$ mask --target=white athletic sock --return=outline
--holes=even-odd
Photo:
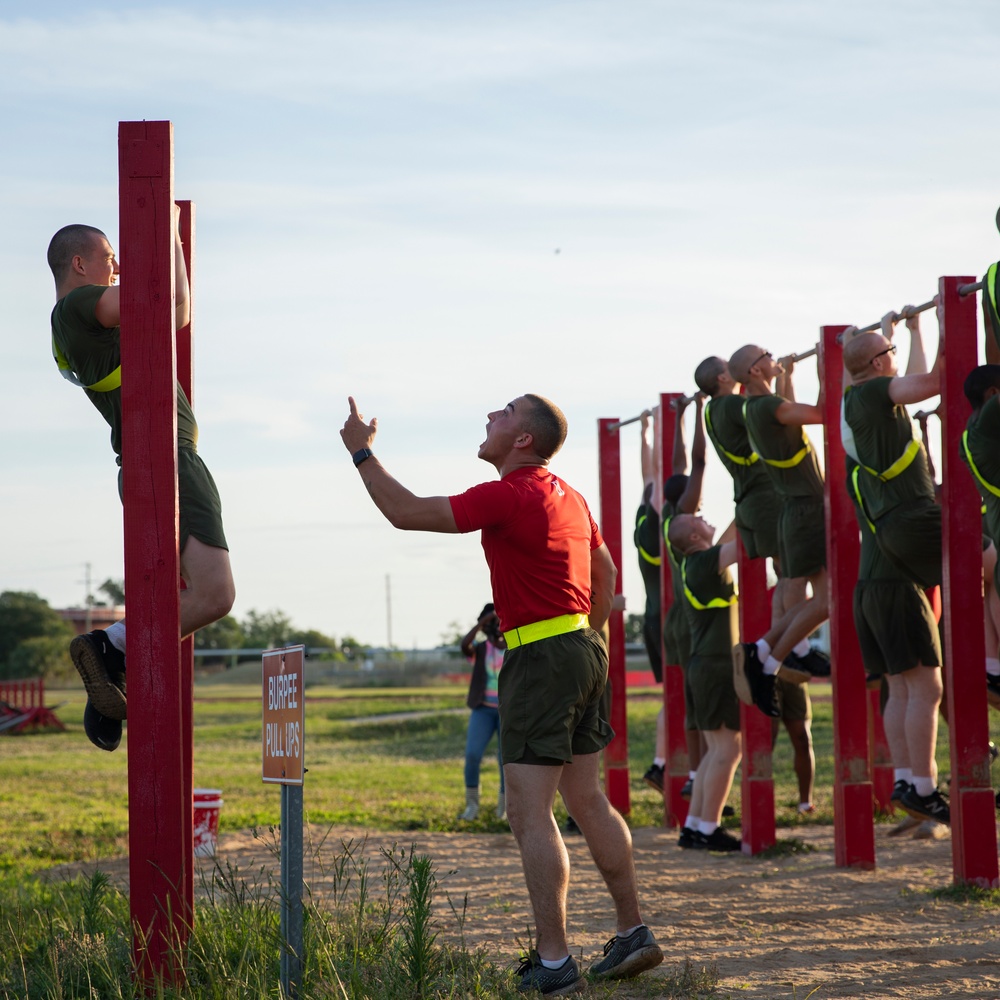
[[[771,656],[769,654],[763,664],[763,673],[769,675],[776,675],[781,665],[780,661]]]
[[[811,802],[800,802],[797,808],[799,813],[802,814],[809,813],[815,810]]]
[[[756,645],[758,653],[758,657],[762,663],[767,659],[771,651],[771,647],[763,638],[756,641],[755,645]]]
[[[689,779],[693,781],[696,778],[697,772],[696,770],[692,770],[690,771],[689,772]]]
[[[902,780],[912,784],[913,778],[911,768],[896,768],[893,773],[894,775],[894,782]]]
[[[124,654],[126,650],[125,631],[125,620],[123,619],[114,623],[104,630],[111,644],[119,651]]]
[[[698,831],[705,836],[709,836],[718,828],[718,824],[708,821],[699,821]]]
[[[793,652],[799,656],[803,656],[810,652],[811,648],[810,644],[807,639],[803,639],[793,647]]]
[[[1000,659],[996,658],[987,657],[985,661],[987,674],[994,676],[1000,675]]]
[[[658,767],[663,768],[665,767],[666,759],[663,757],[654,757],[653,764]]]
[[[693,830],[698,830],[701,821],[698,817],[689,815],[685,821],[684,827]]]
[[[930,777],[922,777],[914,776],[912,782],[917,793],[922,796],[927,796],[933,793],[935,789],[935,781]]]
[[[569,957],[568,953],[565,957],[558,960],[549,960],[541,958],[540,959],[541,964],[546,968],[552,970],[558,969],[567,961]]]

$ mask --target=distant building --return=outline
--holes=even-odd
[[[71,625],[77,635],[96,629],[104,629],[125,616],[125,610],[123,606],[111,607],[96,606],[89,608],[79,608],[55,609],[57,614],[65,621]]]

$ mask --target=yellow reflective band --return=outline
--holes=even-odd
[[[897,477],[909,467],[921,450],[922,443],[911,420],[911,432],[912,436],[903,453],[893,464],[881,472],[859,462],[860,467],[883,482],[887,482]],[[844,393],[844,397],[854,386],[848,386]]]
[[[968,430],[964,430],[961,441],[970,469],[980,484],[988,491],[994,495],[1000,497],[1000,488],[987,481],[982,475],[974,462],[968,442]],[[985,505],[982,512],[985,513]]]
[[[704,412],[706,423],[706,428],[716,447],[724,456],[735,464],[746,466],[750,466],[758,461],[760,457],[755,451],[751,451],[750,456],[746,457],[741,456],[731,453],[722,446],[713,429],[710,416],[710,403],[705,403]]]
[[[872,533],[875,533],[876,529],[875,525],[869,516],[863,500],[859,486],[859,475],[861,467],[856,465],[852,471],[851,477],[851,481],[858,504],[860,510]]]
[[[756,453],[768,465],[778,468],[791,468],[801,463],[801,462],[811,450],[811,443],[807,440],[802,448],[792,457],[788,459],[770,459],[760,454],[758,445],[750,436],[749,428],[747,426],[748,438]],[[743,411],[744,419],[746,419],[747,404],[748,400],[744,400],[743,405]]]
[[[530,624],[504,632],[504,636],[508,649],[514,649],[520,646],[546,638],[589,627],[589,619],[587,615],[579,614],[569,614]]]
[[[699,601],[688,587],[686,579],[686,557],[681,563],[681,567],[683,590],[685,595],[692,606],[697,610],[701,611],[713,609],[730,607],[738,602],[738,597],[734,594],[730,599],[716,598],[712,598],[707,604]]]
[[[61,373],[76,385],[97,392],[108,392],[120,387],[121,383],[121,369],[120,365],[108,375],[92,385],[85,385],[76,378],[68,360],[58,346],[53,338],[52,345],[53,356]]]
[[[654,556],[646,552],[646,551],[641,545],[637,545],[638,550],[640,555],[644,560],[652,565],[657,566],[661,566],[661,558],[658,556]],[[637,524],[637,530],[647,519],[648,515],[643,515],[639,520]]]
[[[121,367],[120,365],[107,376],[96,383],[85,387],[91,391],[100,392],[109,392],[121,386]]]
[[[988,293],[990,302],[992,305],[994,313],[997,313],[997,302],[996,291],[998,263],[993,263],[988,269],[984,281],[985,287]]]

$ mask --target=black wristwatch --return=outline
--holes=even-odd
[[[367,448],[363,448],[352,454],[352,460],[355,466],[356,467],[360,466],[364,461],[373,456],[373,452]]]

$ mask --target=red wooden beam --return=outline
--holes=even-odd
[[[955,883],[998,887],[997,843],[994,796],[990,784],[986,688],[984,676],[984,638],[982,625],[980,497],[960,458],[960,439],[971,411],[962,388],[968,372],[978,364],[976,295],[960,296],[958,286],[974,282],[973,277],[941,277],[938,290],[944,307],[943,334],[948,352],[941,358],[942,510],[943,582],[945,627],[944,674],[948,709],[951,758],[951,811],[953,874]]]
[[[624,816],[630,812],[627,715],[625,671],[625,644],[622,612],[613,610],[609,620],[609,683],[611,687],[611,724],[616,736],[604,751],[605,788],[609,801]],[[615,588],[616,595],[621,593],[622,579],[622,524],[620,444],[617,418],[606,418],[598,421],[600,480],[600,529],[618,572]]]
[[[822,326],[819,372],[823,392],[825,463],[825,503],[833,697],[835,863],[842,867],[873,868],[875,864],[873,805],[865,674],[853,621],[853,593],[858,577],[860,542],[853,506],[846,490],[846,458],[840,434],[840,416],[843,380],[843,351],[837,340],[845,325]]]
[[[741,703],[740,709],[743,757],[741,771],[741,817],[743,852],[753,856],[775,845],[775,807],[772,762],[772,721],[758,709]],[[753,641],[754,636],[764,635],[770,627],[771,603],[767,587],[766,559],[749,559],[738,534],[739,624],[741,641]]]
[[[687,751],[685,719],[684,679],[681,665],[668,663],[665,645],[661,645],[663,670],[662,696],[663,700],[667,763],[664,770],[664,808],[665,826],[674,828],[682,825],[687,813],[687,805],[680,793],[688,777],[690,766]],[[676,413],[670,404],[672,400],[681,398],[682,393],[661,393],[659,409],[659,436],[660,474],[654,487],[654,507],[661,510],[663,503],[663,487],[672,466]],[[663,542],[661,524],[661,623],[665,623],[673,598],[670,562]]]
[[[872,761],[871,773],[876,810],[883,813],[893,813],[895,809],[891,801],[891,795],[894,783],[894,770],[890,750],[886,736],[881,708],[881,689],[868,690],[868,715],[869,743]]]
[[[119,127],[119,209],[122,270],[121,323],[123,480],[129,717],[130,898],[136,966],[141,979],[178,980],[182,975],[181,957],[192,915],[184,889],[190,879],[192,802],[189,794],[185,802],[179,627],[179,585],[174,303],[173,164],[172,127],[169,122],[120,122]]]

